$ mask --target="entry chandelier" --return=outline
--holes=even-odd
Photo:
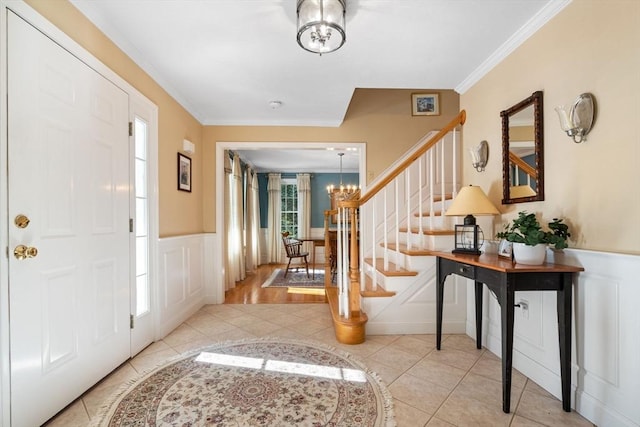
[[[323,54],[332,52],[340,48],[346,42],[345,23],[346,0],[297,0],[297,40],[299,45],[304,49],[313,53]]]
[[[344,185],[342,179],[342,158],[345,154],[341,151],[338,155],[340,159],[340,182],[338,187],[332,184],[327,186],[327,192],[330,198],[336,198],[333,200],[349,200],[360,194],[360,188],[355,185]]]

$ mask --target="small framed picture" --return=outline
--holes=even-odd
[[[431,94],[425,94],[422,93],[418,94],[412,94],[412,116],[419,116],[423,115],[427,116],[432,115],[440,115],[439,100],[439,94],[435,93]]]
[[[178,152],[178,190],[184,191],[191,192],[191,183],[192,181],[191,176],[192,172],[191,165],[191,158],[188,157]]]
[[[498,255],[502,257],[505,257],[511,259],[512,257],[512,242],[505,240],[507,239],[502,239],[500,242],[498,250]]]

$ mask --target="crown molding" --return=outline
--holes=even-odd
[[[458,94],[463,94],[479,81],[510,54],[530,37],[546,24],[569,4],[573,1],[571,0],[552,0],[546,5],[495,51],[478,67],[458,85],[454,89]]]

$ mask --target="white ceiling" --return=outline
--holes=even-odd
[[[343,120],[355,88],[454,89],[462,93],[566,5],[571,0],[347,0],[346,44],[336,52],[319,56],[303,50],[296,43],[296,0],[69,0],[196,118],[204,125],[262,125],[339,126]],[[275,100],[283,102],[281,108],[273,109],[268,104]]]

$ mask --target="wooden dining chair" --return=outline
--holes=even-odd
[[[292,260],[296,258],[300,258],[304,261],[306,270],[307,278],[309,278],[308,261],[308,257],[309,253],[302,251],[302,246],[303,242],[293,238],[289,238],[289,232],[282,232],[282,238],[288,260],[287,267],[285,272],[284,277],[286,277],[291,266]],[[300,268],[294,266],[293,268]]]
[[[329,245],[328,252],[330,263],[331,283],[336,283],[337,267],[337,230],[328,230],[327,232],[329,236]]]

